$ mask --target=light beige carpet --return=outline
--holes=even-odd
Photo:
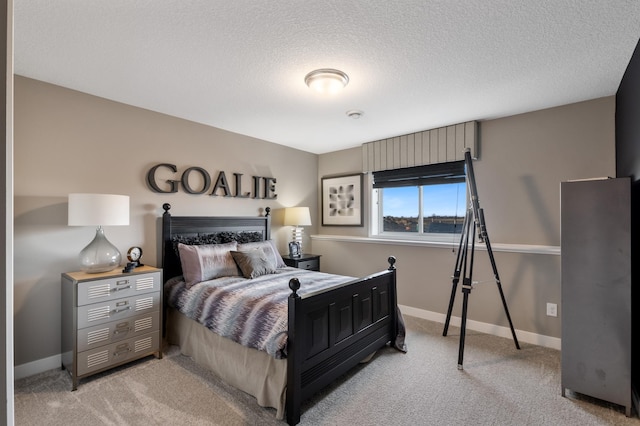
[[[304,404],[301,425],[620,425],[640,425],[640,418],[626,418],[621,407],[571,393],[564,399],[560,394],[560,355],[558,351],[526,344],[516,351],[512,340],[467,331],[463,371],[457,369],[459,330],[451,326],[448,337],[442,337],[442,324],[406,316],[408,353],[404,354],[389,348],[381,351],[367,364],[361,365]],[[284,425],[275,419],[275,410],[259,407],[252,397],[228,386],[196,365],[174,346],[167,348],[163,360],[150,358],[83,380],[75,392],[71,392],[71,381],[65,371],[55,370],[17,381],[15,385],[15,418],[18,425]]]

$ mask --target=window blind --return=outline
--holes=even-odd
[[[443,163],[380,171],[373,172],[373,188],[384,188],[412,186],[442,184],[459,183],[465,182],[465,160]]]

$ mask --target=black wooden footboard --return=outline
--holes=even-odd
[[[296,293],[300,287],[300,282],[295,278],[288,283],[293,292],[289,297],[288,310],[288,372],[286,396],[286,415],[289,426],[300,422],[302,402],[346,372],[376,350],[395,340],[397,331],[397,306],[395,258],[390,256],[388,270],[353,281],[326,291],[301,296]]]

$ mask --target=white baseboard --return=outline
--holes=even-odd
[[[50,357],[19,365],[14,367],[14,380],[16,380],[27,377],[57,368],[61,368],[61,355],[59,354]]]
[[[559,350],[561,349],[561,339],[559,338],[541,335],[521,330],[516,330],[516,335],[519,342],[524,342]],[[467,319],[466,325],[467,329],[512,339],[511,328]],[[446,315],[439,313],[402,305],[399,305],[401,311],[404,314],[444,324],[446,320]],[[450,324],[454,326],[459,327],[461,323],[461,317],[451,316]]]

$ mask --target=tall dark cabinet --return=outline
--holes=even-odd
[[[627,417],[631,415],[633,406],[631,372],[632,355],[631,304],[631,185],[629,177],[612,179],[566,182],[561,183],[561,251],[562,301],[561,376],[562,396],[568,390],[624,406]]]

